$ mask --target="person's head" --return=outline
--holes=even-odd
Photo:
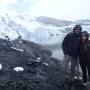
[[[81,40],[86,41],[89,39],[89,35],[88,35],[87,31],[83,31],[83,33],[82,31],[80,36]]]
[[[76,25],[73,30],[74,33],[79,34],[82,30],[82,29],[81,25]]]

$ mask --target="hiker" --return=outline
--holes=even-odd
[[[71,67],[70,80],[73,81],[76,74],[76,66],[78,63],[79,49],[79,42],[80,34],[82,30],[82,29],[81,25],[77,25],[73,28],[73,32],[70,33],[66,35],[62,43],[62,48],[64,55],[62,67],[63,71],[62,69],[62,74],[64,78],[65,81],[65,77],[66,75],[69,62],[71,61]]]
[[[80,49],[79,62],[81,67],[83,79],[83,85],[87,85],[87,72],[90,79],[90,41],[88,40],[89,38],[89,36],[87,32],[85,31],[83,31],[80,36]]]

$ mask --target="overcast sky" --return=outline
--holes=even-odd
[[[47,16],[61,19],[70,20],[88,19],[90,19],[90,0],[0,0],[0,13],[14,13],[12,14],[19,13],[17,14],[21,13],[19,14],[23,13],[27,13],[34,16]]]

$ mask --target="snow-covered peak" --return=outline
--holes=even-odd
[[[51,34],[61,33],[60,32],[58,29],[60,27],[54,27],[56,26],[42,24],[36,21],[35,17],[34,17],[27,15],[22,15],[24,16],[20,15],[13,16],[8,14],[7,14],[5,15],[0,15],[0,30],[1,28],[0,32],[0,36],[1,38],[5,36],[7,36],[11,39],[15,39],[16,38],[20,35],[21,35],[23,39],[26,39],[34,41],[38,43],[37,41],[41,42],[40,38],[41,39],[46,36],[46,38]]]
[[[38,23],[35,23],[31,20],[34,20],[30,18],[30,21],[27,21],[26,18],[22,18],[24,19],[20,18],[20,16],[16,15],[18,16],[13,16],[6,14],[7,15],[2,15],[4,16],[0,15],[0,32],[1,36],[0,34],[1,38],[3,35],[9,36],[10,39],[14,39],[18,37],[18,34],[22,35],[22,37],[25,37],[27,33],[32,32],[36,29],[38,25],[35,25]],[[23,17],[22,15],[21,17]]]
[[[63,22],[59,20],[58,22],[59,24],[59,21],[63,23],[63,27],[61,23],[60,26],[54,26],[57,24],[53,25],[52,23],[50,24],[51,21],[56,19],[49,19],[49,24],[42,23],[38,22],[36,18],[32,16],[28,15],[12,15],[6,14],[4,15],[0,15],[0,38],[5,38],[5,36],[7,36],[11,39],[15,39],[21,35],[23,39],[29,40],[33,41],[37,43],[44,43],[46,40],[46,42],[49,41],[50,37],[50,36],[57,35],[65,34],[72,31],[73,27],[77,24],[78,24],[78,23],[82,25],[83,29],[83,30],[87,30],[89,32],[90,27],[89,23],[90,25],[90,20],[84,20],[82,21],[83,20],[79,21],[81,20],[74,22],[70,22],[68,25],[65,20],[64,22],[63,20]],[[50,43],[54,41],[52,39],[52,41]],[[46,20],[48,20],[47,18]],[[52,22],[54,23],[54,21]],[[65,22],[65,26],[64,24]],[[45,20],[44,21],[45,23]],[[57,40],[56,41],[57,43]]]

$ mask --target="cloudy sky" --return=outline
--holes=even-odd
[[[24,14],[27,13],[34,16],[47,16],[56,18],[60,19],[73,20],[86,19],[90,19],[90,0],[0,0],[0,13],[8,13],[17,14],[15,13],[22,14],[20,13]]]

